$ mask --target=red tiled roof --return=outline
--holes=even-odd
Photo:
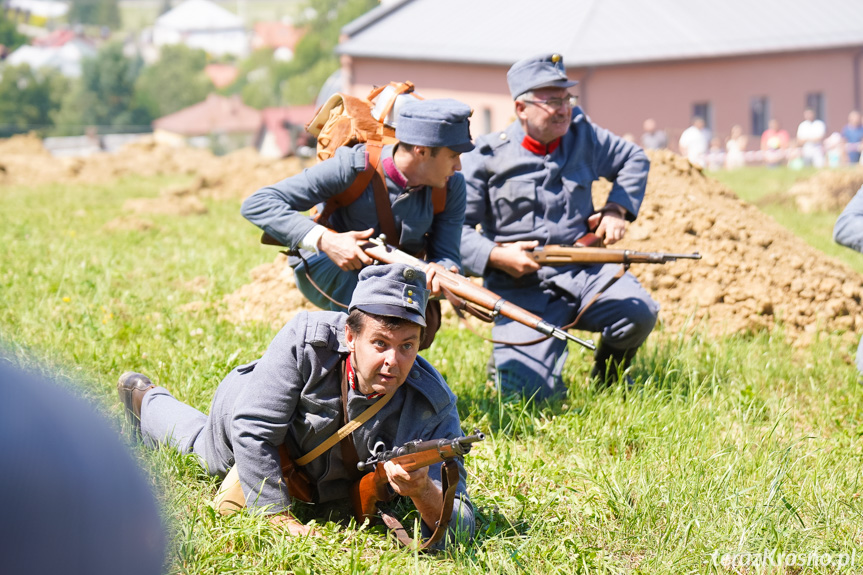
[[[239,74],[239,69],[235,66],[227,64],[210,64],[205,67],[205,73],[216,88],[222,88],[230,85],[235,81]]]
[[[32,46],[51,47],[60,47],[76,37],[76,33],[70,29],[56,29],[44,37],[32,39]]]
[[[284,47],[293,51],[297,43],[305,33],[305,30],[296,28],[291,25],[280,22],[257,22],[254,27],[254,34],[252,42],[253,49],[268,48],[277,48]]]
[[[262,113],[258,110],[244,105],[239,96],[225,97],[215,94],[210,94],[204,101],[158,119],[154,120],[152,124],[154,129],[159,129],[187,136],[207,135],[214,132],[229,133],[255,133],[260,129],[262,122]]]

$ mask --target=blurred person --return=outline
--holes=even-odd
[[[843,138],[839,132],[833,132],[830,136],[826,137],[823,142],[825,159],[827,167],[834,168],[841,166],[846,162],[845,146],[843,142]]]
[[[668,141],[666,132],[657,128],[655,120],[650,117],[643,122],[643,132],[641,138],[641,147],[646,150],[653,149],[663,149],[667,148]]]
[[[68,574],[73,575],[156,575],[162,573],[165,559],[165,532],[156,502],[148,481],[115,431],[91,405],[47,378],[18,369],[0,355],[0,459],[4,467],[0,479],[0,493],[4,494],[0,527],[0,573],[38,575]]]
[[[836,221],[833,232],[833,238],[836,243],[863,253],[863,187],[861,187],[845,208]],[[856,356],[856,363],[857,369],[860,374],[860,381],[863,382],[863,340],[860,341]]]
[[[804,120],[799,124],[796,137],[797,143],[801,150],[801,155],[804,165],[819,168],[823,167],[824,163],[824,156],[822,143],[826,133],[826,127],[823,121],[815,118],[815,111],[811,108],[804,109]]]
[[[507,79],[517,119],[503,131],[478,137],[476,149],[463,157],[463,172],[469,194],[462,238],[462,256],[467,272],[483,277],[487,288],[555,325],[567,325],[583,311],[578,328],[603,334],[594,358],[592,377],[602,387],[617,382],[620,370],[627,385],[633,383],[625,371],[656,323],[658,305],[629,271],[603,292],[603,288],[620,268],[614,265],[539,266],[526,251],[545,244],[572,245],[591,231],[608,245],[623,239],[628,221],[635,220],[644,197],[650,161],[642,149],[591,122],[568,89],[578,83],[568,79],[561,54],[546,54],[518,60],[508,71]],[[494,340],[493,363],[489,370],[501,392],[543,399],[560,397],[568,392],[560,374],[567,357],[567,342],[552,338],[524,347],[502,342],[525,342],[536,339],[534,330],[498,315],[492,330]],[[591,194],[591,183],[602,176],[613,183],[605,205],[595,210]],[[601,294],[592,305],[587,304],[596,294]]]
[[[742,126],[738,125],[732,126],[730,135],[725,144],[726,151],[725,164],[725,168],[731,170],[740,168],[745,166],[745,155],[748,144],[748,138],[743,132]]]
[[[451,99],[412,100],[399,108],[395,132],[398,143],[383,146],[379,160],[383,174],[382,195],[390,201],[386,209],[377,207],[374,176],[356,200],[333,211],[325,225],[315,221],[307,211],[347,190],[373,162],[367,143],[337,148],[334,156],[281,181],[257,190],[242,203],[241,214],[291,251],[289,263],[294,270],[297,286],[306,298],[321,309],[342,310],[350,300],[360,269],[373,261],[359,248],[358,241],[382,233],[380,215],[389,212],[389,218],[400,236],[387,238],[389,243],[413,255],[422,253],[431,264],[428,275],[429,287],[435,296],[441,295],[434,272],[440,268],[457,271],[461,268],[460,232],[464,217],[465,185],[460,170],[460,154],[473,149],[469,128],[470,106]],[[433,299],[424,349],[430,345],[440,321],[439,302]],[[445,205],[442,212],[434,213],[433,188],[445,188]]]
[[[235,368],[218,384],[208,416],[174,398],[166,388],[155,386],[145,375],[131,372],[121,375],[117,389],[131,425],[150,448],[167,445],[196,456],[209,474],[223,477],[235,465],[248,509],[268,515],[271,524],[284,527],[293,535],[319,535],[310,526],[300,523],[291,513],[292,496],[283,478],[282,467],[313,451],[347,422],[356,420],[372,406],[379,409],[347,437],[351,447],[338,443],[302,466],[301,472],[310,485],[312,502],[350,509],[350,487],[362,475],[348,462],[351,450],[356,461],[365,461],[381,449],[390,449],[416,439],[454,438],[462,435],[455,397],[436,368],[417,354],[426,320],[425,313],[428,296],[425,273],[403,264],[367,266],[359,272],[348,313],[325,311],[299,313],[281,329],[260,359]],[[420,513],[424,535],[429,537],[442,513],[441,464],[409,472],[390,461],[384,465],[393,491],[410,498]],[[474,510],[467,496],[464,461],[458,460],[459,477],[451,517],[443,519],[450,535],[458,531],[474,533]]]
[[[696,116],[692,120],[692,124],[682,133],[678,143],[680,150],[680,154],[688,158],[691,164],[704,168],[711,138],[710,131],[706,128],[705,119]]]
[[[761,137],[760,146],[765,165],[772,167],[780,166],[786,161],[786,157],[789,146],[789,135],[787,131],[781,128],[778,120],[774,118],[769,120],[768,129],[763,132]]]
[[[841,134],[846,144],[846,150],[848,163],[854,165],[860,163],[861,157],[861,146],[863,146],[863,123],[861,123],[861,113],[855,110],[849,113],[848,122],[843,128]]]
[[[707,170],[718,170],[723,167],[725,160],[725,153],[723,149],[722,142],[719,137],[713,137],[710,141],[710,147],[705,161]]]

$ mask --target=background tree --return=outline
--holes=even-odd
[[[43,136],[50,131],[53,122],[51,116],[58,107],[69,82],[59,73],[53,70],[33,71],[27,63],[16,67],[7,66],[0,77],[0,139],[19,133],[34,131]]]
[[[118,0],[72,0],[68,16],[69,23],[102,26],[106,26],[112,29],[119,29],[121,23],[120,14],[118,6]]]
[[[192,49],[184,45],[163,45],[159,61],[143,69],[135,84],[135,103],[140,107],[146,109],[150,118],[157,118],[174,112],[204,100],[209,92],[215,88],[204,72],[207,61],[206,53],[199,49]]]
[[[339,66],[339,60],[335,52],[341,30],[345,25],[378,5],[378,0],[305,0],[297,26],[306,29],[306,33],[296,45],[293,59],[288,62],[281,62],[272,58],[272,50],[259,50],[241,64],[240,79],[223,91],[227,94],[241,93],[245,104],[258,108],[282,105],[300,105],[312,103],[326,80]]]
[[[0,43],[4,46],[11,52],[27,42],[27,37],[17,31],[17,26],[15,22],[8,18],[6,14],[0,10]]]
[[[61,108],[55,117],[59,132],[65,134],[83,133],[84,126],[99,126],[100,133],[113,132],[129,132],[148,131],[152,118],[147,109],[136,101],[134,95],[134,86],[143,65],[139,59],[129,59],[124,56],[121,44],[116,42],[103,45],[95,58],[85,60],[82,65],[82,75],[79,84],[72,89],[63,100]]]

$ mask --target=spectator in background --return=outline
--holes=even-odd
[[[824,154],[827,167],[834,168],[838,167],[844,164],[846,160],[843,139],[839,132],[834,132],[824,140],[823,144],[824,148]]]
[[[710,132],[706,127],[704,118],[695,116],[692,121],[692,125],[683,132],[679,140],[679,146],[681,155],[687,157],[692,164],[700,167],[704,167],[711,137]]]
[[[725,168],[730,170],[740,168],[745,165],[745,153],[748,143],[748,138],[743,132],[743,128],[739,125],[734,125],[731,130],[731,133],[725,144],[726,149]]]
[[[94,407],[54,382],[34,373],[25,373],[6,360],[0,351],[0,459],[4,468],[0,476],[0,492],[3,496],[0,530],[0,574],[55,575],[156,575],[163,573],[166,539],[156,500],[148,481],[115,431]]]
[[[710,141],[710,147],[706,159],[706,168],[709,170],[718,170],[722,168],[725,160],[725,153],[723,149],[722,142],[719,137],[713,137]]]
[[[762,133],[760,147],[763,157],[765,165],[772,167],[780,166],[784,163],[789,141],[789,135],[787,131],[781,128],[778,120],[774,118],[769,121],[767,130]]]
[[[846,144],[847,157],[849,164],[856,164],[860,163],[861,155],[861,142],[863,142],[863,123],[861,123],[861,115],[859,111],[855,110],[849,113],[848,119],[848,123],[843,129],[841,134]]]
[[[797,132],[797,143],[801,148],[802,159],[805,166],[812,166],[818,168],[824,167],[824,156],[822,142],[826,133],[826,127],[823,121],[816,118],[814,110],[807,107],[804,111],[804,120],[799,124]]]
[[[667,148],[667,136],[665,131],[657,129],[655,121],[651,118],[644,120],[643,127],[643,133],[641,137],[641,145],[645,150],[650,149],[663,149]]]

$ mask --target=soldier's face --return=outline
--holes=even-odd
[[[425,153],[421,167],[421,173],[420,177],[424,185],[435,187],[445,187],[449,178],[461,169],[460,154],[446,147],[438,148],[436,155],[432,155],[432,148],[424,148]]]
[[[566,88],[551,87],[535,89],[529,102],[516,101],[516,112],[522,123],[526,125],[526,130],[529,135],[540,142],[546,144],[566,134],[571,123],[572,113],[572,108],[568,100],[570,95]],[[544,102],[548,100],[553,100],[561,102],[560,106],[552,106]]]
[[[403,384],[415,362],[420,342],[421,329],[419,325],[406,323],[392,329],[387,327],[383,321],[371,316],[366,316],[360,333],[355,333],[347,326],[345,331],[348,348],[352,352],[351,360],[357,380],[357,386],[360,392],[365,394],[378,393],[387,393],[396,389]]]

